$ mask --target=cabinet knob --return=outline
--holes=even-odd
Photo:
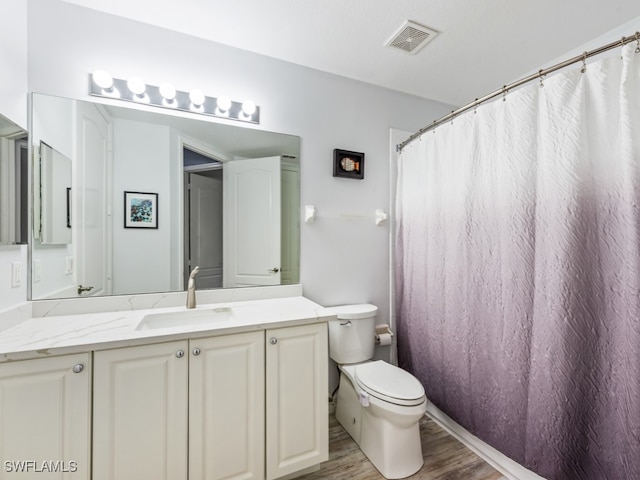
[[[82,364],[77,364],[73,366],[72,371],[75,373],[79,373],[83,371],[84,369],[84,365]]]
[[[201,351],[201,349],[199,348],[194,348],[192,351],[193,355],[196,356],[200,355]]]
[[[184,351],[182,350],[178,350],[176,353],[176,357],[178,358],[182,358],[184,355]]]
[[[278,340],[277,338],[273,337],[270,340],[270,344],[274,345],[277,344]]]

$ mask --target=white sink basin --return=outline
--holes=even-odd
[[[186,326],[213,324],[229,321],[234,318],[233,312],[230,307],[220,307],[216,308],[205,308],[187,309],[178,311],[146,314],[142,319],[135,330],[141,330],[167,328]]]

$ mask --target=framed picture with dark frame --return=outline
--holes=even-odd
[[[158,193],[132,192],[124,191],[124,228],[139,228],[158,229]]]
[[[356,179],[364,179],[364,163],[365,157],[364,153],[338,149],[334,149],[333,174],[334,177],[340,177]]]

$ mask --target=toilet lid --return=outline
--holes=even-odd
[[[345,305],[325,308],[331,313],[336,315],[338,319],[345,320],[352,320],[370,318],[376,315],[378,309],[375,305],[367,304],[356,304],[354,305]]]
[[[400,405],[418,405],[424,401],[425,393],[423,386],[412,374],[390,364],[382,361],[375,361],[356,366],[355,376],[358,386],[373,396],[385,401]]]

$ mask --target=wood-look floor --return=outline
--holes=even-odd
[[[431,419],[425,416],[420,423],[424,464],[421,470],[408,478],[416,480],[502,480],[506,478],[457,440],[446,432]],[[296,478],[296,480],[384,480],[384,478],[369,461],[346,431],[340,426],[335,417],[331,415],[329,437],[329,460],[321,465],[319,470]]]

